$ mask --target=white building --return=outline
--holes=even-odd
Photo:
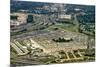
[[[18,16],[16,20],[11,19],[10,24],[12,26],[16,26],[27,23],[26,21],[27,17],[27,14],[21,13],[11,13],[11,16]]]
[[[70,15],[59,15],[59,19],[65,19],[63,20],[67,19],[65,20],[71,20],[72,16]]]
[[[20,24],[21,23],[15,20],[10,20],[10,25],[13,26],[19,26]]]

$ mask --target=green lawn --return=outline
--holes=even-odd
[[[46,30],[54,30],[52,29],[57,28],[70,31],[75,32],[77,32],[77,29],[75,25],[71,24],[59,23],[60,24],[53,25],[47,28]]]

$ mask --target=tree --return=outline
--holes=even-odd
[[[10,19],[13,20],[17,20],[18,16],[10,16]]]

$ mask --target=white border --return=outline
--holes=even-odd
[[[0,67],[8,67],[9,65],[9,60],[10,62],[9,58],[10,60],[9,56],[10,57],[9,53],[10,55],[10,48],[9,50],[10,45],[9,47],[10,41],[9,43],[10,37],[10,29],[9,25],[10,27],[9,21],[10,23],[10,19],[9,15],[10,17],[10,12],[9,8],[10,4],[9,2],[11,1],[8,0],[0,0]]]
[[[42,2],[46,2],[59,3],[66,3],[77,4],[90,5],[95,5],[95,0],[18,0],[21,1],[33,1]]]

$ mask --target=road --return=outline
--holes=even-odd
[[[14,41],[14,43],[11,42],[10,46],[11,44],[11,48],[12,46],[18,54],[19,55],[23,55],[28,53],[29,51],[27,49],[23,48],[23,47],[18,41]]]

